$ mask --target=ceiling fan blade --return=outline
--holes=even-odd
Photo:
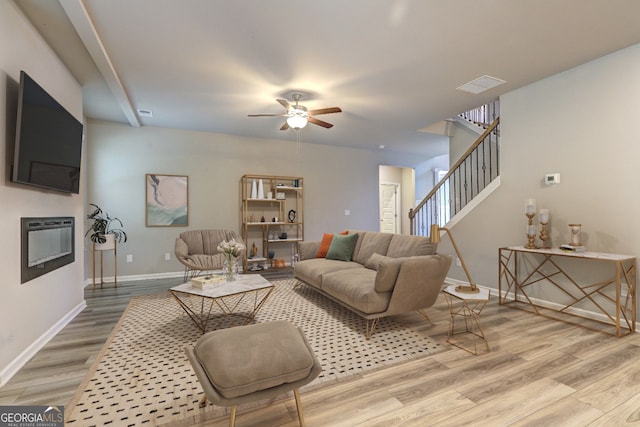
[[[288,101],[283,99],[277,99],[277,102],[281,104],[287,111],[290,109],[290,105]]]
[[[263,117],[280,116],[286,116],[286,114],[249,114],[248,117]]]
[[[324,114],[337,113],[342,112],[341,108],[337,107],[329,107],[331,108],[326,108],[314,110],[309,110],[309,115],[319,115]]]
[[[287,122],[285,120],[285,122],[280,129],[281,131],[289,129],[289,126]]]
[[[329,128],[333,127],[333,124],[317,119],[313,117],[308,117],[308,122],[327,128]]]

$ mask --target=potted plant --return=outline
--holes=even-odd
[[[120,243],[128,241],[126,232],[122,229],[123,225],[122,221],[116,217],[110,217],[108,213],[104,211],[96,204],[89,204],[96,209],[91,214],[87,215],[87,219],[92,220],[90,227],[85,234],[85,236],[89,236],[90,240],[97,245],[105,244],[109,240],[117,241]]]

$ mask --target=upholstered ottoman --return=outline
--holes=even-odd
[[[205,394],[201,404],[205,404],[208,397],[212,403],[221,406],[231,406],[230,426],[234,426],[237,405],[268,398],[293,390],[300,424],[305,425],[298,389],[316,378],[321,371],[321,367],[301,330],[287,321],[271,322],[230,328],[206,333],[198,340],[193,348],[184,348]]]

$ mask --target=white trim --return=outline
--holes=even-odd
[[[75,307],[49,329],[6,366],[0,373],[0,387],[4,386],[20,369],[58,333],[82,311],[86,308],[86,301],[83,301]]]
[[[447,228],[452,228],[484,200],[490,196],[494,191],[498,189],[501,183],[500,175],[498,176],[492,181],[479,193],[457,213],[454,216],[446,225]]]
[[[123,282],[148,280],[169,278],[184,277],[184,271],[180,271],[178,272],[171,272],[159,273],[145,274],[125,276],[118,276],[118,280]],[[105,285],[110,287],[113,283],[114,279],[113,275],[109,277],[104,277]],[[92,286],[92,278],[86,278],[84,285],[85,287]],[[100,286],[96,282],[96,287]]]

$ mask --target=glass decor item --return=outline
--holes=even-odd
[[[217,248],[218,251],[223,254],[224,258],[223,271],[226,277],[227,281],[234,281],[237,267],[236,266],[237,260],[240,255],[245,248],[243,244],[239,242],[233,239],[227,242],[226,240],[220,243]]]
[[[224,262],[224,272],[227,282],[230,282],[235,281],[236,277],[237,263],[237,258],[233,257],[227,257]]]
[[[569,224],[571,237],[570,244],[572,246],[582,246],[581,239],[581,224]]]

